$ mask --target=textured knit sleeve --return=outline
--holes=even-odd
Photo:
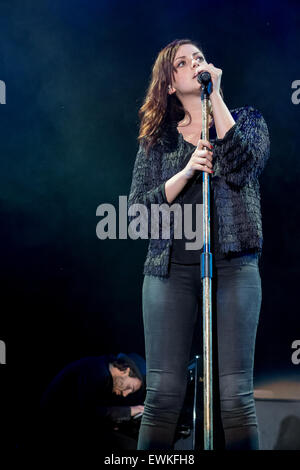
[[[160,163],[161,165],[160,157],[152,148],[147,156],[142,143],[141,142],[136,157],[133,170],[131,186],[128,201],[128,206],[135,204],[143,204],[149,209],[151,204],[161,204],[167,202],[165,191],[165,182],[160,181]]]
[[[258,177],[262,171],[269,156],[270,148],[269,134],[267,125],[261,113],[257,110],[250,106],[245,106],[238,114],[237,120],[233,126],[225,135],[223,139],[216,139],[215,141],[213,154],[215,177],[219,176],[224,177],[227,182],[239,187],[246,185],[253,179]]]
[[[160,239],[160,229],[159,214],[157,210],[151,210],[159,206],[164,211],[168,205],[165,192],[165,183],[162,179],[161,172],[161,154],[153,149],[149,150],[151,151],[147,155],[141,142],[138,150],[135,161],[133,170],[131,187],[128,200],[128,209],[129,229],[131,238],[141,238],[146,239],[151,238]]]

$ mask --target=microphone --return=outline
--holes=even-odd
[[[205,71],[201,71],[197,76],[197,81],[201,84],[205,86],[207,86],[211,80],[211,76],[209,72]]]

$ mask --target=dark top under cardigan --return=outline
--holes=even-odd
[[[211,186],[218,225],[217,237],[219,249],[222,254],[237,253],[253,249],[261,251],[263,242],[260,201],[259,183],[258,178],[262,171],[269,156],[270,150],[269,134],[265,120],[260,112],[251,106],[247,106],[230,110],[235,123],[222,139],[209,137],[210,142],[214,145],[213,154],[213,165],[214,173],[211,177]],[[177,129],[177,123],[173,122],[166,126],[162,135],[146,155],[143,141],[141,141],[136,157],[133,170],[131,187],[128,202],[129,209],[132,204],[143,204],[147,209],[148,213],[149,227],[151,222],[151,204],[156,204],[169,209],[173,204],[184,204],[184,198],[183,191],[169,204],[166,197],[165,188],[166,181],[185,167],[192,153],[186,151],[186,142]],[[150,227],[147,235],[150,237],[143,273],[161,277],[168,277],[175,224],[171,224],[170,238],[164,239],[161,235],[157,238],[151,238]],[[129,221],[135,217],[131,216]]]
[[[190,178],[182,191],[183,199],[183,203],[191,206],[192,215],[184,225],[184,213],[180,220],[182,235],[179,239],[174,236],[172,243],[170,259],[171,263],[183,264],[187,265],[194,264],[200,264],[200,257],[203,250],[203,234],[202,219],[203,209],[202,205],[203,201],[202,191],[203,187],[203,172],[196,171],[191,180]],[[220,252],[220,248],[217,235],[217,220],[214,202],[214,198],[211,196],[210,215],[211,225],[210,229],[211,233],[211,250],[215,259],[223,256]],[[184,141],[186,157],[188,161],[197,147],[190,142]],[[197,236],[189,234],[189,238],[185,233],[184,226],[188,223],[193,232],[198,231]],[[216,135],[215,127],[213,124],[209,131],[210,140],[215,139]],[[201,248],[195,247],[195,241],[199,237]],[[187,247],[188,242],[192,246],[192,248]],[[195,207],[200,204],[197,211]]]

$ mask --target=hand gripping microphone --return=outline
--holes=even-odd
[[[202,71],[197,75],[197,79],[200,84],[207,85],[211,81],[211,77],[210,73],[206,71]]]
[[[206,71],[201,71],[197,76],[197,81],[206,89],[208,94],[210,94],[212,89],[212,86],[211,77],[210,73]]]

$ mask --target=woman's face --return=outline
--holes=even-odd
[[[178,97],[185,94],[195,94],[199,95],[200,85],[196,78],[197,70],[199,66],[207,63],[202,52],[195,46],[191,44],[184,44],[179,47],[174,60],[173,65],[176,71],[174,74],[175,78],[171,83],[172,88],[169,93],[175,92]]]

